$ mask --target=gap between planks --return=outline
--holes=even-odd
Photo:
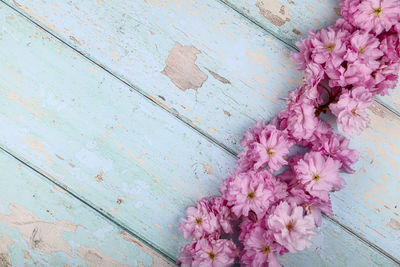
[[[237,153],[202,130],[192,125],[187,119],[183,117],[174,109],[169,109],[155,101],[144,91],[132,84],[130,82],[95,60],[88,55],[67,43],[63,39],[35,21],[22,12],[2,0],[0,2],[13,10],[63,44],[105,71],[109,74],[129,87],[131,91],[135,91],[173,116],[204,137],[211,142],[225,150],[236,158],[237,158]],[[39,174],[44,178],[63,189],[71,195],[104,217],[111,222],[117,225],[143,242],[148,244],[173,263],[176,262],[169,256],[161,251],[162,249],[148,241],[144,240],[136,233],[125,226],[124,224],[104,210],[87,200],[79,196],[70,190],[65,186],[56,182],[39,168],[30,164],[24,160],[15,155],[0,144],[0,149]],[[293,51],[300,51],[294,44],[285,41],[274,32],[266,28],[256,21],[239,10],[234,6],[225,0],[215,0],[225,6],[226,6],[270,35],[284,46]],[[390,259],[397,264],[400,265],[400,261],[381,248],[355,232],[351,228],[335,219],[323,214],[323,217],[338,225],[373,249]],[[375,102],[382,107],[400,118],[400,114],[396,111],[386,105],[375,99]]]
[[[79,201],[83,204],[88,207],[111,223],[117,226],[123,230],[151,248],[164,257],[170,262],[175,265],[176,261],[168,255],[161,250],[158,246],[144,239],[138,234],[133,231],[106,211],[100,207],[83,198],[76,194],[63,184],[58,182],[54,179],[51,178],[51,176],[36,166],[30,164],[25,160],[10,152],[7,148],[0,144],[0,150],[2,151],[39,175],[44,180],[48,181],[62,189],[68,194]]]

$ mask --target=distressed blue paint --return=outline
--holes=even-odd
[[[1,46],[13,48],[1,53],[5,60],[3,68],[9,72],[2,72],[2,103],[10,107],[0,113],[0,120],[9,127],[0,136],[9,149],[83,197],[109,213],[160,249],[176,257],[177,248],[182,241],[174,241],[177,235],[175,226],[186,205],[195,199],[216,191],[215,186],[233,165],[233,158],[147,101],[114,78],[17,16],[7,19],[4,10],[2,24],[4,37]],[[365,151],[378,151],[382,140],[392,140],[386,144],[390,151],[377,156],[375,165],[369,166],[366,160],[360,163],[367,167],[365,183],[354,182],[357,177],[349,177],[350,183],[347,192],[336,194],[333,201],[341,222],[354,228],[363,235],[396,256],[397,239],[391,234],[397,231],[386,226],[387,222],[398,215],[395,208],[398,180],[384,181],[385,192],[382,201],[371,207],[364,203],[373,201],[368,194],[380,176],[399,172],[391,165],[386,166],[387,158],[398,159],[396,139],[392,134],[398,132],[399,125],[396,117],[377,106],[372,114],[374,118],[372,133],[378,137],[374,140],[360,144],[366,146]],[[152,77],[162,97],[176,97],[169,110],[179,107],[181,97],[187,107],[182,109],[195,121],[196,115],[215,120],[218,116],[219,124],[214,121],[211,125],[228,131],[229,127],[223,123],[250,125],[252,120],[248,119],[258,111],[257,102],[235,104],[243,100],[243,93],[252,100],[257,98],[256,86],[247,84],[250,88],[237,93],[238,89],[225,90],[228,85],[215,79],[211,85],[204,84],[195,95],[191,89],[181,93],[179,89],[166,84],[164,75],[158,74],[164,66],[154,68],[139,59],[136,68],[129,64],[123,67],[134,80]],[[259,43],[261,52],[267,55],[279,53],[276,60],[287,60],[287,51],[272,39],[264,40],[265,35],[259,33],[237,16],[230,15],[226,9],[221,8],[216,17],[232,18],[227,27],[236,28],[237,39],[245,40],[251,32],[258,43],[247,40],[253,50]],[[226,76],[222,67],[210,68],[227,63],[222,60],[213,63],[213,58],[218,58],[217,54],[213,54],[204,66],[218,73],[238,85],[242,82],[231,78],[258,69],[234,69],[236,62],[228,64],[230,68]],[[348,256],[353,246],[342,240],[338,243],[346,244],[337,253],[337,258],[343,257],[343,264],[358,260]],[[321,250],[328,251],[320,256],[314,253],[309,256],[317,262],[332,263],[327,256],[331,248],[329,243],[323,242]],[[279,87],[274,80],[285,80],[288,69],[272,66],[276,76],[267,81]],[[254,115],[262,117],[275,112],[276,107],[263,106],[264,114]],[[270,98],[279,97],[285,92],[264,91]],[[362,212],[357,213],[352,201],[362,203]],[[392,118],[387,122],[392,132],[380,128],[387,118]],[[163,50],[163,61],[167,57],[172,45],[170,41],[170,46]],[[373,258],[380,254],[364,252],[369,262]],[[199,35],[195,45],[206,49],[208,43],[201,44]],[[41,108],[27,109],[19,101],[32,108],[31,100]],[[158,34],[159,41],[169,35],[160,30]],[[111,60],[107,66],[118,70],[118,65]],[[215,176],[208,174],[205,164],[210,165]],[[344,232],[339,235],[356,242],[354,238]],[[147,51],[147,43],[142,43],[138,51]],[[227,132],[218,133],[225,140],[230,137]],[[290,262],[299,261],[298,255],[291,255]],[[383,232],[385,237],[371,235],[375,231]],[[221,112],[228,105],[231,116]],[[131,32],[132,40],[144,40]],[[341,197],[350,209],[342,208]],[[241,33],[240,27],[249,27],[249,31]],[[110,60],[105,52],[99,48],[105,59]],[[235,129],[234,135],[238,137],[242,132]],[[207,124],[201,124],[199,128],[206,130]],[[118,197],[124,200],[122,205],[117,203]],[[198,56],[201,63],[201,55],[211,55],[211,51]],[[101,40],[96,43],[107,44],[106,40]],[[290,68],[294,72],[293,64],[287,63]],[[206,21],[214,17],[201,17]],[[227,42],[221,42],[220,46],[227,46]],[[139,216],[132,211],[141,211]],[[210,89],[203,95],[205,87]],[[214,137],[214,131],[207,129]],[[384,205],[390,205],[387,212]],[[42,11],[46,8],[31,9]],[[196,22],[203,26],[201,19]],[[48,15],[47,19],[57,19]],[[195,101],[202,98],[208,101]],[[157,100],[161,106],[166,104]],[[138,74],[130,73],[137,70]],[[15,91],[13,96],[9,91]]]
[[[142,243],[77,200],[61,189],[55,186],[38,174],[4,152],[0,150],[0,194],[1,198],[0,205],[0,238],[3,242],[0,246],[0,266],[12,266],[110,266],[114,265],[123,266],[169,266],[173,265]],[[55,225],[61,222],[69,226],[62,227],[58,236],[54,232]],[[91,248],[93,255],[87,255],[80,253],[83,248]],[[57,246],[56,242],[65,242],[65,245]],[[4,217],[9,215],[13,216],[10,220]],[[30,233],[29,228],[36,229]],[[126,240],[134,240],[135,244]],[[39,225],[48,223],[45,227]],[[10,242],[5,242],[7,237]],[[26,215],[31,214],[33,218]]]

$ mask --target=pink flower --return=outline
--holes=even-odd
[[[386,95],[388,94],[388,89],[394,89],[396,86],[398,82],[398,75],[400,67],[400,63],[393,63],[389,64],[383,64],[372,74],[373,78],[373,85],[371,89],[368,90],[373,94]]]
[[[210,204],[208,199],[205,198],[197,202],[197,207],[189,206],[186,211],[187,218],[181,218],[182,225],[179,226],[179,231],[183,233],[185,239],[193,238],[198,239],[215,232],[220,230],[220,226],[218,222],[217,216],[212,212]]]
[[[229,207],[227,206],[227,202],[224,198],[220,197],[213,197],[209,199],[211,210],[215,215],[218,221],[218,222],[222,229],[224,233],[233,233],[233,228],[231,222],[233,219],[233,217]]]
[[[304,81],[305,85],[304,87],[306,88],[304,96],[305,97],[310,100],[315,101],[318,103],[320,102],[320,93],[318,90],[318,84],[323,80],[325,73],[325,71],[320,64],[314,63],[313,62],[309,64],[308,63],[305,73]]]
[[[236,175],[227,186],[227,189],[223,197],[228,201],[227,205],[231,207],[232,212],[237,216],[240,217],[241,215],[248,216],[250,211],[252,211],[256,214],[258,218],[262,218],[267,211],[270,205],[286,195],[286,191],[285,184],[280,182],[267,171],[263,170],[258,172],[250,171]],[[284,192],[282,193],[278,194],[280,192]]]
[[[316,226],[320,226],[322,222],[322,212],[329,216],[333,216],[332,208],[330,200],[324,201],[316,197],[311,196],[304,188],[304,186],[300,184],[290,189],[289,197],[285,200],[289,203],[293,203],[298,206],[302,206],[305,214],[312,216],[316,225]]]
[[[243,243],[244,247],[244,252],[242,255],[240,260],[242,265],[248,266],[261,267],[259,266],[271,267],[275,266],[277,267],[281,266],[278,261],[276,254],[284,250],[281,245],[277,244],[273,235],[271,232],[261,227],[256,227],[249,232],[245,242]]]
[[[221,267],[228,266],[232,266],[238,253],[235,244],[231,240],[211,238],[202,238],[196,242],[194,250],[193,260],[191,266],[196,267]]]
[[[338,176],[338,173],[341,166],[340,162],[329,157],[325,158],[320,152],[310,152],[305,154],[303,159],[300,160],[294,168],[296,175],[297,179],[304,185],[304,187],[309,194],[315,197],[317,197],[325,201],[329,201],[329,193],[330,191],[339,189],[343,187],[345,183],[343,179]]]
[[[334,29],[339,29],[344,30],[350,33],[354,32],[355,29],[356,31],[356,28],[351,24],[343,18],[338,18],[333,26]],[[342,8],[342,14],[345,9]],[[352,0],[348,1],[346,2],[351,2]],[[359,0],[356,0],[356,2],[359,2]]]
[[[314,47],[312,54],[312,57],[315,63],[322,64],[328,62],[330,62],[333,66],[337,67],[343,62],[343,58],[346,53],[346,43],[345,41],[348,34],[348,31],[336,30],[331,27],[327,30],[323,29],[315,34],[311,39],[311,42]]]
[[[344,136],[331,133],[332,134],[322,136],[318,143],[314,143],[313,150],[316,151],[320,151],[327,156],[339,161],[342,165],[342,170],[348,173],[354,173],[354,170],[350,166],[358,161],[358,153],[356,150],[348,148],[349,140]]]
[[[332,113],[337,116],[338,131],[345,132],[351,135],[360,134],[368,125],[369,121],[369,117],[365,109],[370,106],[373,102],[372,96],[370,92],[366,89],[362,87],[356,87],[349,91],[342,93],[337,103],[333,103],[329,105],[329,107]]]
[[[349,139],[334,132],[334,128],[324,120],[333,118],[323,114],[330,110],[336,117],[338,131],[357,135],[368,126],[369,119],[367,109],[373,102],[373,96],[377,94],[383,95],[397,84],[400,65],[400,0],[340,0],[342,17],[327,29],[309,33],[309,38],[297,43],[301,52],[291,55],[304,72],[303,85],[299,86],[285,99],[287,107],[267,124],[262,120],[253,125],[244,135],[240,143],[244,150],[238,155],[238,165],[222,183],[219,190],[222,195],[203,199],[197,202],[196,207],[187,207],[187,214],[179,228],[186,239],[193,238],[193,242],[183,247],[177,263],[183,266],[228,266],[234,264],[239,251],[233,242],[219,237],[233,236],[241,243],[240,263],[246,266],[280,266],[276,256],[310,247],[314,227],[322,224],[322,213],[333,216],[330,193],[342,189],[346,182],[339,176],[339,172],[353,173],[352,165],[358,160],[358,152],[349,148]]]
[[[376,34],[380,34],[384,30],[388,31],[393,25],[399,22],[400,4],[399,0],[364,0],[358,5],[357,10],[354,14],[353,24],[361,29],[374,32]]]
[[[400,60],[400,37],[398,33],[390,31],[392,32],[385,33],[380,35],[380,44],[379,49],[383,52],[384,56],[381,60],[386,63],[398,63]]]
[[[240,229],[238,238],[239,240],[242,244],[246,241],[249,236],[249,233],[254,229],[258,227],[264,227],[264,221],[261,217],[260,219],[255,221],[250,219],[248,218],[250,217],[243,217],[243,218],[239,226]]]
[[[193,258],[195,254],[195,248],[198,241],[193,241],[193,242],[188,244],[180,249],[180,254],[176,263],[182,267],[190,267],[192,266]]]
[[[251,157],[254,162],[254,169],[257,170],[264,168],[268,166],[271,172],[279,170],[281,167],[287,163],[285,159],[289,152],[289,150],[293,143],[283,131],[277,130],[275,126],[269,125],[260,133],[259,141],[253,143],[252,148],[252,152],[245,155]]]
[[[268,219],[268,226],[275,238],[276,242],[280,244],[293,253],[297,251],[307,249],[311,244],[311,238],[316,235],[313,231],[314,226],[315,228],[314,219],[309,215],[303,215],[303,209],[301,206],[291,205],[284,201],[282,201]]]
[[[349,62],[353,63],[357,61],[360,64],[366,65],[370,69],[369,73],[375,70],[379,67],[379,62],[377,61],[383,54],[379,47],[380,41],[370,33],[357,31],[351,35],[350,40],[348,47],[347,53],[344,58]]]
[[[318,121],[315,115],[315,107],[308,101],[302,101],[298,102],[289,104],[286,113],[281,114],[286,116],[287,130],[295,139],[300,140],[304,139],[306,140],[312,137],[313,133]]]
[[[259,140],[259,136],[266,126],[265,122],[264,120],[260,120],[255,124],[247,131],[245,133],[242,139],[241,140],[240,145],[244,148],[245,148],[251,145],[252,143],[260,141]]]
[[[354,18],[354,14],[358,11],[358,7],[361,1],[359,0],[341,0],[340,3],[341,10],[341,14],[343,19],[339,18],[338,20],[345,20],[349,23],[346,24],[353,23]],[[345,23],[340,23],[343,24]]]
[[[309,33],[309,38],[305,39],[302,40],[296,43],[297,47],[299,48],[299,52],[297,53],[292,53],[291,56],[294,61],[298,64],[298,65],[297,69],[302,70],[306,69],[307,65],[312,62],[313,62],[312,56],[312,52],[314,48],[311,39],[311,38],[316,34],[311,31]]]

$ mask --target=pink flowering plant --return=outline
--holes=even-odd
[[[311,246],[315,227],[320,226],[322,213],[332,217],[330,193],[340,190],[346,185],[340,173],[353,173],[351,166],[357,161],[358,153],[348,147],[349,141],[342,133],[350,135],[359,134],[368,126],[369,118],[366,110],[373,102],[373,95],[385,95],[397,85],[400,62],[400,0],[341,0],[341,17],[331,26],[318,32],[309,32],[309,37],[298,43],[299,53],[293,54],[293,58],[304,73],[304,83],[289,94],[286,108],[267,124],[263,121],[258,122],[246,132],[241,142],[243,150],[238,156],[238,165],[224,181],[219,189],[221,195],[199,200],[195,206],[188,207],[179,229],[186,239],[192,239],[191,243],[182,248],[178,263],[184,266],[229,266],[239,262],[245,266],[280,266],[277,256],[288,252],[295,253]],[[335,133],[332,127],[321,118],[324,112],[335,115],[339,133]]]

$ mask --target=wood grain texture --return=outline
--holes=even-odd
[[[308,31],[311,30],[315,31],[333,24],[340,15],[340,11],[339,0],[310,0],[304,1],[282,0],[218,0],[223,2],[259,25],[265,30],[290,45],[294,47],[296,42],[303,38],[307,37]],[[377,96],[378,101],[399,114],[400,114],[400,83],[396,88],[390,91],[390,96]]]
[[[169,255],[175,258],[183,241],[179,238],[175,227],[186,206],[200,197],[216,192],[216,186],[234,164],[234,158],[227,153],[157,107],[103,70],[3,6],[1,20],[2,28],[0,46],[11,48],[0,52],[1,57],[5,59],[2,64],[0,102],[8,108],[0,112],[0,121],[9,127],[1,132],[0,139],[7,148],[23,158],[53,179],[62,183],[89,202],[93,203]],[[372,229],[359,227],[360,234],[396,256],[398,241],[388,225],[391,219],[397,220],[397,206],[388,206],[390,210],[380,214],[372,206],[366,207],[367,213],[354,213],[355,207],[348,203],[350,207],[339,211],[347,214],[338,214],[345,219],[342,223],[351,227],[368,217]],[[397,171],[382,163],[377,156],[377,162],[365,174],[364,183],[352,183],[353,177],[349,177],[348,195],[343,195],[361,203],[363,199],[357,197],[355,193],[365,194],[381,175]],[[356,259],[350,254],[358,245],[362,250],[365,245],[341,229],[338,244],[346,244],[335,252],[339,259],[343,253],[344,262]],[[396,200],[399,189],[397,178],[384,183],[386,192],[382,201],[375,204],[381,210]],[[373,125],[373,133],[378,136],[374,142],[365,144],[367,150],[376,151],[383,139],[392,134]],[[329,242],[322,242],[320,250],[327,251],[322,254],[307,252],[310,257],[317,257],[316,261],[329,264],[327,254],[332,253]],[[399,156],[395,140],[389,146],[386,157],[397,161]],[[389,121],[393,131],[398,132],[400,126],[396,120]],[[373,258],[382,258],[372,249],[371,256],[367,256],[367,261],[376,262]],[[369,231],[388,233],[385,237],[369,236]],[[218,81],[230,78],[211,70]],[[335,213],[340,200],[341,192],[334,196]],[[300,260],[297,255],[291,255],[289,261],[293,263]],[[250,126],[252,122],[247,116],[245,126]],[[330,220],[323,222],[336,229]],[[282,68],[281,73],[283,79],[287,70]],[[177,92],[192,92],[176,88]],[[384,225],[378,224],[382,219],[387,221]],[[379,123],[386,120],[376,116]],[[219,107],[216,102],[210,109]],[[227,95],[235,99],[241,96]],[[203,87],[197,89],[200,94]],[[371,199],[367,194],[366,201]]]
[[[0,205],[0,266],[4,267],[13,266],[102,266],[158,266],[172,266],[174,265],[139,240],[107,220],[91,209],[72,197],[65,191],[51,183],[34,171],[4,152],[0,150],[0,194],[1,198]]]

